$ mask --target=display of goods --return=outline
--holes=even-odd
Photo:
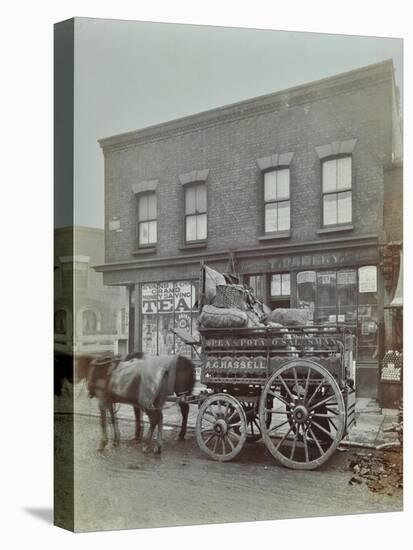
[[[213,305],[220,308],[230,308],[237,307],[242,309],[246,309],[245,298],[245,293],[244,288],[240,285],[217,285],[216,290],[216,295],[214,300]]]
[[[199,317],[199,323],[201,327],[208,328],[220,328],[241,327],[246,327],[248,320],[247,314],[239,309],[235,308],[220,308],[210,305],[205,305]]]
[[[291,309],[279,308],[272,311],[267,317],[268,321],[280,324],[286,326],[306,325],[310,319],[311,310],[301,309]]]

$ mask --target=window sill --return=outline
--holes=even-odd
[[[155,246],[152,247],[140,248],[132,251],[132,255],[135,256],[137,256],[151,254],[155,253],[157,251],[157,247]]]
[[[349,231],[354,229],[354,226],[351,224],[347,224],[343,225],[339,225],[335,226],[327,227],[317,230],[317,234],[333,233],[334,232]]]
[[[291,237],[291,231],[281,231],[283,232],[279,232],[270,234],[266,234],[258,237],[259,242],[260,241],[265,241],[279,239],[286,239]]]
[[[189,243],[181,245],[179,249],[182,250],[188,250],[195,249],[206,248],[207,244],[207,243],[206,239],[205,241],[200,241],[192,243]]]

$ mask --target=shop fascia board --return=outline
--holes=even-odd
[[[93,266],[96,271],[101,272],[107,272],[123,270],[129,270],[160,267],[172,267],[180,265],[194,264],[203,261],[206,263],[228,259],[231,252],[237,260],[256,258],[264,258],[270,256],[276,256],[289,254],[305,254],[352,248],[357,248],[378,245],[378,234],[370,234],[358,237],[343,237],[345,238],[311,241],[300,243],[277,244],[268,246],[261,246],[252,248],[226,249],[217,251],[205,252],[193,254],[183,254],[176,256],[149,258],[131,261],[123,261]]]

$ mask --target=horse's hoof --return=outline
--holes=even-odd
[[[183,441],[185,440],[185,436],[184,434],[180,434],[178,437],[178,441]]]
[[[140,439],[134,438],[128,441],[128,446],[134,447],[138,446],[138,445],[140,441]]]
[[[113,448],[115,448],[119,447],[120,443],[119,441],[114,441],[112,444]]]
[[[155,445],[153,450],[154,454],[156,454],[160,455],[162,451],[161,446],[157,445]]]
[[[145,454],[147,454],[149,449],[148,450],[148,446],[147,445],[143,445],[142,448],[142,452]]]

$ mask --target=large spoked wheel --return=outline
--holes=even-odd
[[[246,438],[247,442],[256,442],[262,438],[262,434],[260,424],[258,410],[258,402],[250,402],[242,401],[241,403],[246,415],[247,425],[247,436]],[[266,424],[268,428],[271,421],[271,414],[267,412],[266,419]]]
[[[229,461],[236,457],[242,448],[246,439],[247,433],[247,422],[245,413],[242,406],[238,400],[230,395],[221,393],[209,396],[203,403],[200,408],[197,419],[196,430],[196,437],[199,447],[208,455],[215,460],[220,461]]]
[[[260,424],[264,441],[271,454],[284,466],[295,469],[315,469],[325,462],[333,453],[343,437],[345,426],[345,410],[343,396],[335,379],[322,365],[303,359],[295,359],[275,371],[268,381],[262,393],[259,408]],[[271,416],[270,425],[266,423],[267,415]]]

